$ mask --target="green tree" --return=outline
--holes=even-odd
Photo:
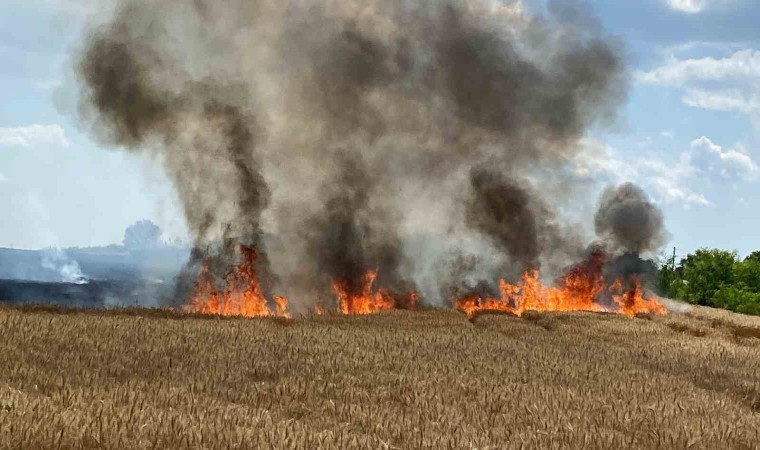
[[[675,265],[675,257],[672,255],[657,259],[659,267],[657,281],[657,289],[660,295],[673,298],[676,294],[675,289],[677,285],[678,275]]]
[[[680,279],[673,287],[676,291],[676,296],[691,303],[702,305],[712,306],[715,294],[724,286],[730,286],[734,281],[734,265],[738,262],[736,253],[718,249],[700,249],[681,260],[677,271]]]
[[[743,283],[739,283],[731,286],[724,286],[715,293],[712,300],[713,306],[727,309],[741,313],[746,314],[760,315],[760,293],[751,292],[745,289]]]
[[[746,261],[750,260],[760,262],[760,251],[755,251],[746,257],[744,261]]]
[[[741,284],[744,289],[750,292],[760,293],[760,253],[755,252],[741,262],[737,262],[734,266],[734,280],[736,284]]]
[[[735,252],[730,252],[718,249],[701,249],[681,260],[678,266],[674,268],[673,257],[661,259],[658,277],[658,287],[661,294],[684,300],[697,304],[722,308],[745,314],[760,315],[760,251],[754,252],[740,262]]]

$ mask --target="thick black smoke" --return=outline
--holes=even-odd
[[[330,287],[331,277],[340,279],[350,294],[360,294],[364,285],[364,276],[367,270],[377,270],[382,268],[378,281],[386,286],[398,288],[401,276],[397,272],[400,261],[402,244],[395,231],[395,224],[389,222],[387,214],[377,214],[372,208],[371,198],[384,194],[376,192],[375,179],[361,160],[352,153],[336,152],[336,178],[321,188],[324,199],[323,209],[308,221],[304,233],[310,258],[319,264],[320,271],[313,276],[323,278],[323,286]]]
[[[608,121],[626,94],[625,66],[618,46],[583,12],[571,14],[566,2],[550,1],[546,16],[527,13],[521,3],[486,0],[403,1],[371,0],[290,1],[238,0],[219,2],[208,0],[125,0],[86,39],[79,58],[83,116],[106,143],[151,154],[162,162],[177,191],[196,246],[188,273],[203,259],[216,255],[220,272],[230,263],[233,244],[254,245],[264,253],[264,231],[277,235],[281,246],[269,255],[281,292],[298,300],[323,290],[327,279],[339,277],[354,290],[366,270],[379,270],[378,284],[391,288],[407,276],[428,287],[437,276],[438,259],[486,247],[499,258],[484,258],[487,271],[517,271],[566,263],[583,244],[565,225],[557,208],[572,195],[572,189],[559,189],[580,140],[589,126]],[[409,251],[409,236],[434,235],[433,246],[462,246],[438,252],[425,244]]]
[[[541,210],[539,206],[534,204],[533,196],[525,188],[508,180],[500,174],[483,169],[475,169],[470,173],[471,199],[467,204],[466,215],[468,225],[487,235],[522,269],[537,268],[542,245],[540,241],[540,228],[546,221],[547,211]]]
[[[186,213],[189,227],[196,238],[205,238],[210,226],[217,222],[222,194],[229,194],[234,209],[231,218],[240,234],[258,233],[261,213],[268,203],[269,194],[256,153],[258,134],[257,123],[246,87],[207,80],[181,83],[176,86],[161,86],[153,79],[154,73],[173,69],[151,54],[150,48],[142,48],[149,43],[128,34],[132,18],[126,8],[107,31],[96,34],[83,56],[79,69],[85,85],[85,114],[95,114],[96,131],[109,143],[132,150],[157,150],[177,188]]]
[[[640,254],[658,250],[665,243],[667,236],[664,226],[664,221],[662,212],[639,187],[631,183],[626,183],[616,187],[608,187],[602,194],[594,220],[597,235],[605,241],[613,250],[628,253]]]
[[[232,242],[260,246],[260,215],[269,203],[270,193],[262,174],[257,148],[260,138],[260,130],[246,84],[218,78],[193,79],[172,55],[165,54],[160,47],[163,42],[172,38],[165,29],[166,16],[150,14],[144,2],[126,2],[116,13],[111,22],[93,32],[80,57],[78,71],[83,82],[82,113],[92,121],[96,134],[108,144],[123,147],[129,150],[154,152],[163,163],[177,190],[195,246],[187,273],[191,279],[199,259],[210,259],[214,270],[222,276],[236,257]],[[181,276],[180,287],[185,292],[190,286],[190,280]]]
[[[579,137],[594,117],[617,99],[622,61],[613,47],[597,36],[585,40],[568,28],[559,32],[566,33],[568,40],[553,47],[538,49],[546,59],[533,59],[520,52],[520,47],[527,43],[514,36],[506,35],[477,17],[471,17],[464,8],[457,8],[451,4],[442,9],[435,41],[432,45],[438,64],[432,68],[452,106],[454,114],[471,126],[513,139],[519,137],[534,139],[539,136],[548,141],[561,142]],[[539,25],[530,24],[530,33],[545,34]],[[517,153],[522,149],[513,147],[506,150]]]

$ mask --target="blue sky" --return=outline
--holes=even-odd
[[[631,180],[640,184],[664,209],[672,247],[677,246],[679,256],[702,246],[736,249],[742,256],[760,247],[760,196],[755,195],[760,185],[760,27],[760,9],[755,0],[591,0],[586,2],[608,33],[623,43],[631,73],[631,92],[614,128],[591,130],[583,143],[583,149],[572,164],[579,177],[588,178],[598,185]],[[101,148],[76,123],[76,92],[69,61],[93,2],[82,0],[0,0],[0,100],[0,212],[0,246],[35,248],[47,246],[97,245],[120,242],[125,226],[145,217],[157,222],[170,238],[186,236],[173,190],[159,169],[140,157],[116,150]],[[523,0],[527,9],[538,8],[538,0]]]

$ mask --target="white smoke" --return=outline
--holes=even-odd
[[[78,263],[64,252],[58,249],[52,248],[44,251],[42,255],[42,268],[53,271],[59,275],[58,281],[67,283],[82,284],[87,284],[89,281],[82,271]]]
[[[687,303],[668,298],[659,298],[660,302],[666,307],[669,312],[674,313],[684,314],[688,312],[692,309],[691,305]]]

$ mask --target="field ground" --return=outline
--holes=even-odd
[[[212,448],[544,448],[760,448],[760,319],[694,307],[688,314],[633,319],[607,314],[528,314],[522,319],[501,315],[481,315],[470,322],[460,313],[444,310],[392,313],[363,317],[324,316],[288,321],[269,319],[205,319],[158,312],[69,312],[46,308],[18,309],[2,307],[0,317],[0,449],[91,448]]]

